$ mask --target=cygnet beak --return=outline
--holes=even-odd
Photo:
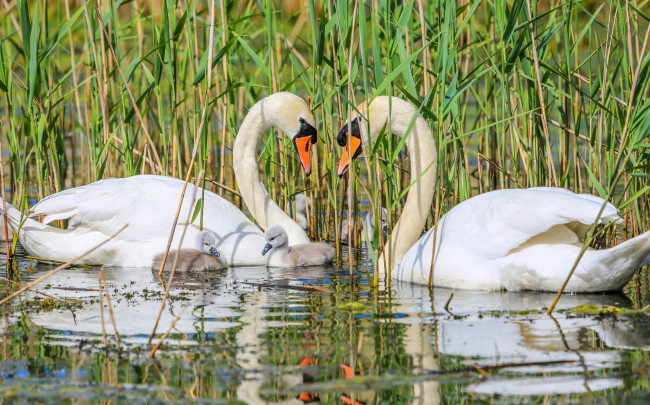
[[[265,255],[268,251],[272,249],[274,247],[269,243],[267,243],[264,247],[264,249],[262,251],[262,255]]]
[[[220,254],[216,248],[215,247],[211,247],[209,250],[210,254],[215,255],[213,256],[219,257],[220,255]]]

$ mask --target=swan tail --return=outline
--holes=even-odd
[[[650,231],[649,231],[609,249],[587,251],[584,263],[580,264],[575,276],[585,287],[575,291],[593,292],[600,291],[618,290],[626,285],[640,267],[650,262]]]

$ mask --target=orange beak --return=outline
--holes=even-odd
[[[337,174],[340,178],[344,174],[352,160],[353,160],[361,144],[361,140],[355,136],[350,136],[350,141],[344,150],[343,155],[339,163]]]
[[[309,176],[311,172],[311,157],[310,152],[312,143],[311,140],[311,136],[305,136],[303,137],[295,138],[294,141],[296,149],[298,153],[304,170],[307,176]]]

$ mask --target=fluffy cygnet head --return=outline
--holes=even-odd
[[[385,239],[388,226],[388,212],[386,208],[382,206],[381,225],[381,229]],[[372,234],[374,231],[374,218],[371,210],[366,217],[364,221],[364,225],[368,231],[369,234]]]
[[[309,205],[311,205],[311,199],[307,197],[306,197],[304,193],[300,193],[295,195],[295,202],[294,204],[296,208],[296,212],[299,212],[306,213],[308,204]]]
[[[270,250],[275,248],[286,247],[288,244],[288,237],[286,232],[281,225],[274,225],[266,230],[264,236],[267,243],[266,244],[261,254],[264,255]]]
[[[218,240],[217,235],[213,232],[209,230],[204,230],[197,234],[195,245],[196,249],[200,251],[205,253],[209,253],[217,257],[221,256],[216,247]]]

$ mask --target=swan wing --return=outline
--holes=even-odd
[[[176,212],[184,181],[170,177],[150,175],[140,175],[126,178],[115,178],[102,180],[83,186],[65,190],[43,199],[32,208],[31,215],[45,215],[44,223],[50,222],[55,219],[73,219],[78,223],[106,234],[114,233],[126,223],[130,224],[127,233],[122,236],[136,239],[149,238],[158,233],[162,234],[170,232]],[[214,193],[206,191],[204,205],[204,225],[210,229],[218,229],[220,233],[237,232],[243,224],[248,229],[256,228],[237,207]],[[193,187],[190,183],[186,191],[179,220],[179,225],[187,218],[188,210],[193,209],[190,205]]]
[[[446,239],[464,246],[470,246],[486,258],[502,257],[533,238],[540,238],[546,243],[573,243],[582,238],[589,227],[594,223],[605,200],[595,196],[578,194],[559,188],[532,188],[523,190],[515,189],[493,191],[469,199],[450,210],[441,220],[439,225],[442,242]],[[598,223],[620,221],[617,209],[607,202]]]

